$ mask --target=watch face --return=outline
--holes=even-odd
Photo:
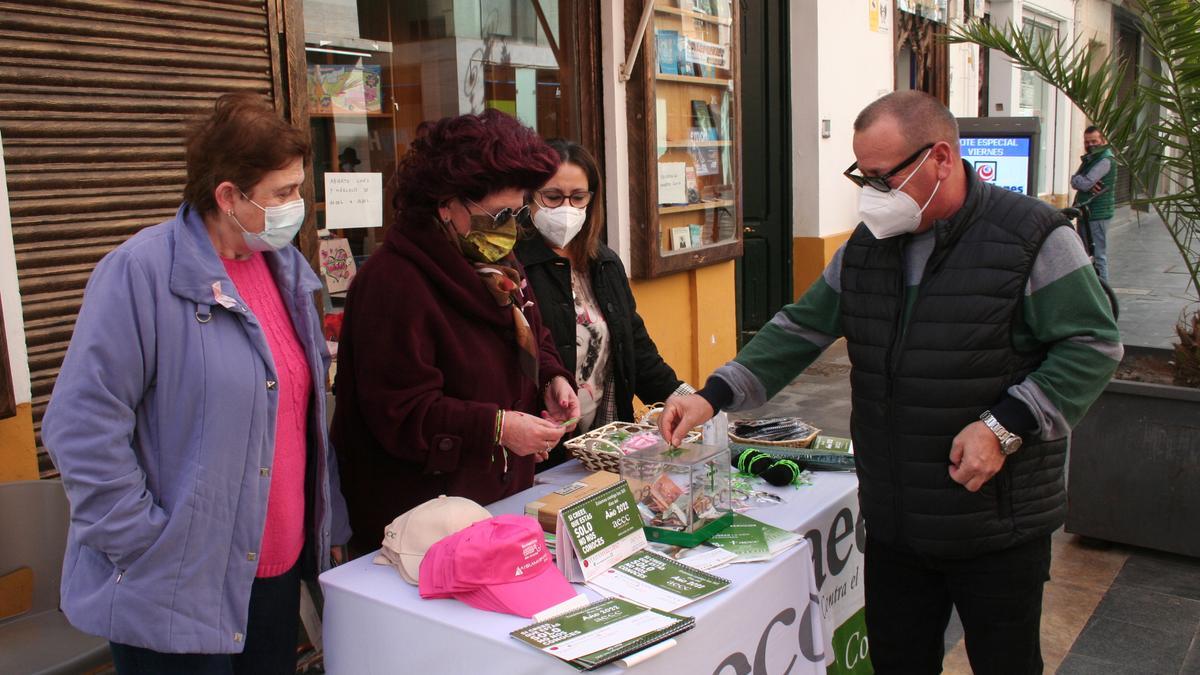
[[[1022,446],[1022,441],[1020,437],[1014,435],[1014,436],[1001,443],[1002,454],[1009,455],[1017,451]]]

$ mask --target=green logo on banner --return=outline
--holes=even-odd
[[[828,675],[872,675],[874,671],[869,658],[867,633],[865,621],[865,609],[860,609],[833,632],[832,644],[835,660],[827,669]]]

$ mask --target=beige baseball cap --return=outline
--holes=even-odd
[[[475,523],[490,518],[491,514],[476,502],[462,497],[442,495],[419,505],[402,514],[385,527],[381,554],[374,559],[375,563],[395,566],[403,580],[417,586],[421,562],[429,548],[438,541]]]

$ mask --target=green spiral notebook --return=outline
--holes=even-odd
[[[633,554],[590,581],[588,585],[595,588],[605,595],[619,597],[657,609],[670,612],[723,590],[730,585],[730,581],[654,552],[644,550]]]
[[[511,636],[567,663],[581,671],[591,670],[638,652],[691,629],[695,622],[694,617],[686,617],[648,608],[617,598],[610,598],[512,632]]]

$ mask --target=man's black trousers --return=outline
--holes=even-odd
[[[865,604],[870,655],[876,674],[929,674],[941,672],[944,649],[944,635],[954,606],[963,626],[967,654],[974,674],[1022,675],[1043,673],[1039,632],[1044,581],[1048,581],[1051,551],[1049,534],[1011,548],[968,559],[941,559],[920,555],[902,544],[879,542],[868,534],[865,555]]]

